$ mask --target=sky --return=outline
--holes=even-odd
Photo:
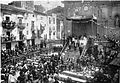
[[[46,10],[49,10],[58,6],[62,6],[62,7],[64,6],[63,3],[60,2],[64,0],[33,0],[35,5],[36,4],[36,5],[40,5],[40,4],[43,5],[44,8],[45,8]],[[2,4],[7,4],[13,1],[21,1],[21,0],[1,0],[0,3],[2,3]],[[25,0],[22,0],[22,1],[25,1]],[[27,0],[26,0],[27,1]],[[30,0],[29,0],[30,1]],[[31,0],[32,1],[32,0]]]
[[[39,5],[39,4],[43,5],[43,8],[44,6],[46,10],[48,10],[54,8],[58,6],[62,6],[63,7],[64,6],[62,2],[61,4],[61,0],[57,1],[59,0],[53,0],[55,1],[51,0],[44,0],[46,1],[42,0],[44,1],[35,1],[34,5],[35,4]]]

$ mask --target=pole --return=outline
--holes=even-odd
[[[119,74],[118,75],[119,79],[119,83],[120,83],[120,67],[119,70]]]

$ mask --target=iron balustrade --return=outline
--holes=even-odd
[[[16,37],[12,36],[14,37],[1,37],[2,43],[9,41],[16,41]]]
[[[6,20],[3,20],[2,23],[2,27],[5,29],[14,29],[16,24],[15,22]]]

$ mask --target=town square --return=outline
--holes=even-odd
[[[0,62],[0,76],[1,74],[0,81],[2,83],[120,83],[120,1],[118,0],[59,0],[42,0],[16,1],[10,0],[6,1],[2,0],[0,3],[1,12],[0,23],[1,21],[0,30],[0,38],[1,44],[0,55],[1,53]]]

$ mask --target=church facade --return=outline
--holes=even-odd
[[[77,1],[71,1],[65,0],[64,2],[63,0],[64,6],[64,12],[65,20],[64,18],[65,26],[64,24],[65,30],[65,34],[66,36],[70,35],[77,36],[86,34],[92,36],[97,36],[97,34],[102,35],[100,36],[107,35],[109,36],[114,35],[116,37],[118,37],[120,33],[120,5],[120,1],[96,1],[98,0],[90,1],[82,1],[84,0],[79,1],[75,0]]]

